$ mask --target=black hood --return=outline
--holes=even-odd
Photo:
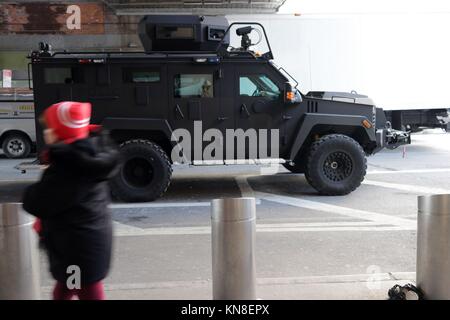
[[[350,93],[346,92],[342,92],[320,91],[311,91],[306,94],[307,98],[308,97],[319,99],[334,101],[368,105],[375,105],[372,99],[365,95],[358,94],[354,91]]]
[[[106,133],[100,133],[85,139],[81,139],[69,144],[58,143],[50,146],[48,151],[49,155],[50,164],[59,167],[64,167],[64,170],[71,171],[90,179],[98,180],[107,179],[114,174],[119,162],[119,153],[114,145],[110,141]]]

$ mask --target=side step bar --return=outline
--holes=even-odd
[[[268,158],[266,159],[243,159],[221,160],[194,160],[192,164],[192,165],[197,166],[204,166],[225,165],[260,165],[281,164],[286,162],[286,160],[285,159],[275,158]]]

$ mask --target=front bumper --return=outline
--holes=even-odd
[[[376,132],[376,138],[377,146],[373,153],[377,152],[384,148],[391,149],[395,149],[402,145],[411,144],[411,139],[410,132],[401,131],[392,129],[377,129]]]

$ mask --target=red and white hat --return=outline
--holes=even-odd
[[[58,138],[65,143],[71,143],[77,140],[87,138],[91,129],[89,124],[91,115],[91,103],[64,101],[52,105],[44,111],[44,118],[46,123],[49,128],[53,129]]]

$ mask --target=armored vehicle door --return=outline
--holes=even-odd
[[[168,67],[169,109],[169,117],[170,123],[173,129],[185,128],[191,133],[191,150],[194,151],[194,142],[197,143],[196,153],[192,152],[190,159],[194,161],[209,160],[202,157],[204,148],[211,142],[207,141],[203,142],[203,133],[210,128],[214,128],[218,129],[222,132],[225,125],[220,113],[221,101],[221,82],[219,76],[219,65],[173,65]],[[225,119],[232,124],[232,119]],[[201,151],[198,150],[201,142]]]
[[[42,65],[33,67],[40,70],[32,75],[36,78],[34,82],[35,86],[35,91],[42,93],[37,96],[35,93],[35,99],[41,108],[44,109],[54,103],[61,101],[68,101],[76,99],[83,101],[87,100],[88,81],[91,77],[91,70],[86,66],[75,64],[64,63],[58,64],[54,64]]]
[[[267,158],[271,155],[270,146],[270,142],[271,130],[279,130],[277,137],[281,137],[281,133],[283,124],[283,115],[285,112],[285,107],[283,99],[283,86],[284,80],[267,65],[259,64],[235,66],[235,101],[234,105],[235,115],[235,123],[236,129],[241,129],[245,131],[251,129],[251,131],[255,130],[258,137],[258,146],[265,142],[260,139],[264,139],[267,142],[267,150],[258,150],[258,158]],[[246,158],[254,158],[256,157],[247,154]],[[262,130],[267,129],[267,136]],[[279,138],[278,141],[274,142],[279,144]],[[265,147],[260,149],[266,149]]]
[[[164,119],[167,117],[167,90],[166,65],[154,64],[135,64],[122,67],[123,84],[120,91],[121,95],[121,106],[130,106],[126,110],[126,115],[130,117]]]

